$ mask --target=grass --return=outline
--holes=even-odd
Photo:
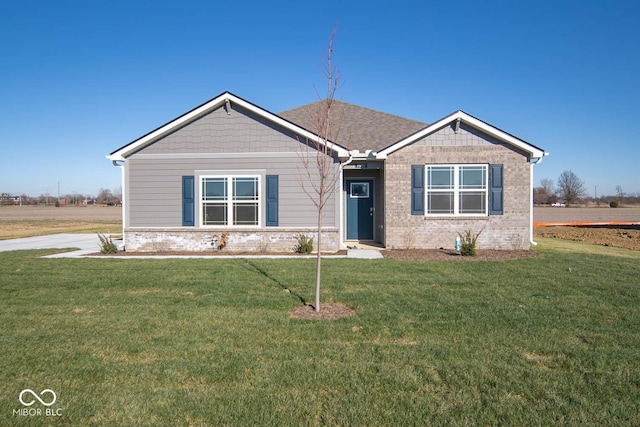
[[[334,321],[295,320],[289,317],[289,309],[313,298],[313,260],[155,260],[41,259],[42,251],[0,253],[0,385],[0,425],[8,425],[284,425],[638,425],[640,421],[640,316],[638,311],[640,266],[636,260],[541,247],[537,258],[516,261],[459,263],[337,259],[325,260],[323,301],[343,302],[358,311],[356,316]],[[50,390],[57,392],[58,417],[14,415],[21,389]]]
[[[105,220],[89,220],[85,221],[73,220],[59,220],[44,219],[40,220],[4,220],[0,221],[0,240],[46,235],[61,233],[90,233],[117,234],[122,232],[122,228],[121,221]]]

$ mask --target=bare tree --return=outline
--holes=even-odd
[[[342,115],[338,108],[338,104],[334,102],[336,92],[339,86],[340,76],[332,60],[334,51],[333,46],[336,33],[336,27],[334,27],[329,40],[326,57],[321,67],[324,80],[326,84],[326,93],[323,98],[319,93],[320,102],[312,104],[313,108],[306,111],[315,129],[310,129],[317,135],[317,139],[305,139],[300,156],[302,165],[299,169],[298,178],[301,187],[305,194],[310,198],[317,210],[317,248],[315,290],[315,311],[320,313],[320,300],[322,245],[322,225],[325,205],[335,192],[340,178],[340,162],[337,158],[333,149],[339,139],[342,122]]]
[[[538,205],[547,204],[548,202],[548,198],[549,198],[544,187],[537,187],[533,189],[533,198],[534,204]]]
[[[99,203],[108,203],[113,196],[113,195],[110,189],[102,188],[100,188],[97,198]]]
[[[560,176],[557,183],[559,196],[568,204],[575,203],[578,199],[586,194],[586,189],[584,183],[573,171],[565,170]]]
[[[556,192],[555,186],[553,180],[549,178],[542,178],[541,181],[542,188],[544,189],[547,196],[551,196],[555,194]]]

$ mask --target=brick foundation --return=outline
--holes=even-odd
[[[317,235],[316,230],[309,228],[283,228],[249,229],[207,230],[195,228],[129,228],[125,230],[125,247],[127,251],[135,252],[176,251],[209,252],[216,251],[223,232],[229,232],[227,244],[223,250],[230,251],[285,252],[292,252],[297,243],[296,235],[301,234],[314,238],[314,249],[317,249]],[[323,251],[339,251],[339,234],[337,228],[328,228],[323,231]]]

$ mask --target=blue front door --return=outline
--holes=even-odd
[[[346,223],[346,240],[373,240],[374,235],[373,200],[373,180],[368,180],[347,180],[347,193],[346,214],[347,218]]]

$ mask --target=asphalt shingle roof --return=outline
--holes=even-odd
[[[367,150],[379,151],[393,144],[427,126],[427,123],[417,121],[355,105],[335,100],[331,110],[332,119],[333,123],[341,123],[339,138],[333,142],[350,150],[358,150],[363,152]],[[316,122],[316,112],[320,110],[325,100],[315,102],[285,111],[277,115],[311,132],[318,133]]]

